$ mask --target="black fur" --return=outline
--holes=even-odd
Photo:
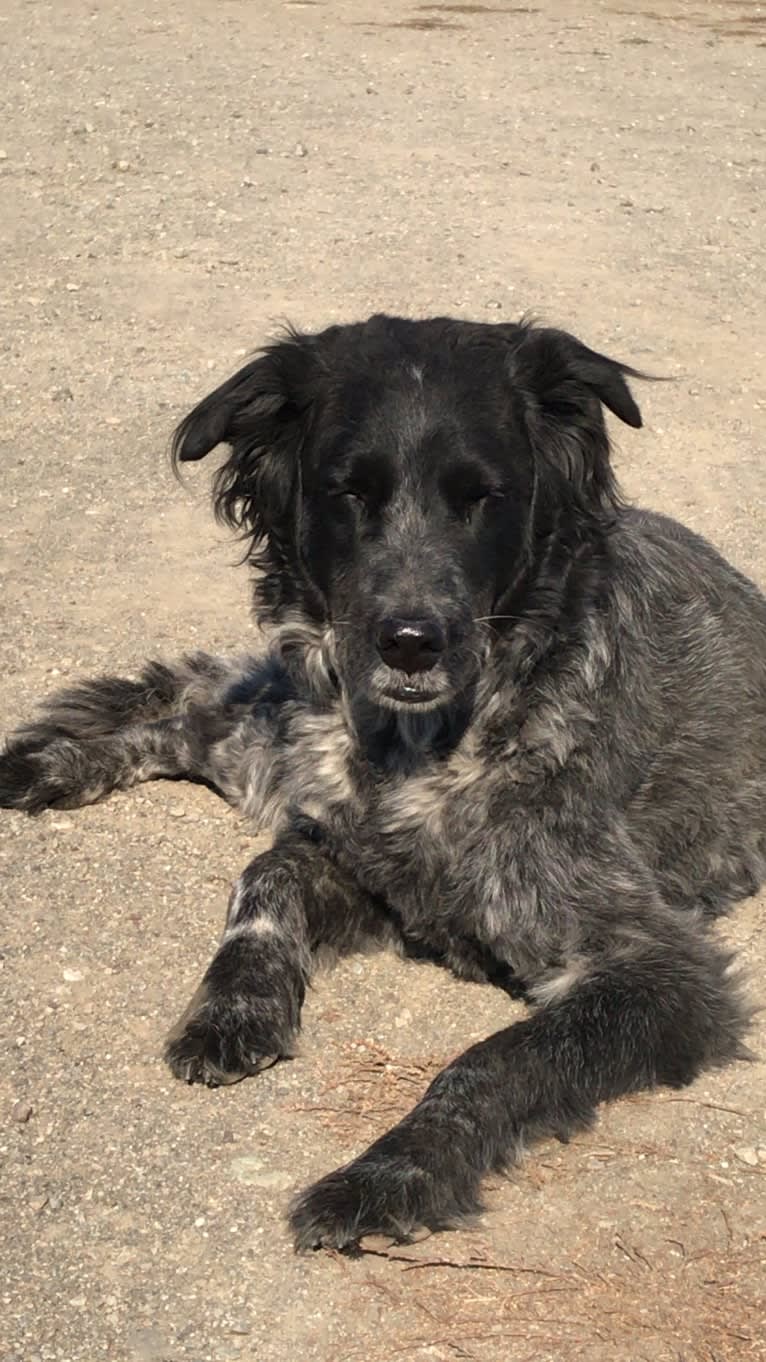
[[[255,576],[255,609],[269,639],[262,655],[231,661],[197,654],[174,667],[150,664],[137,682],[106,678],[52,697],[42,717],[14,734],[0,759],[0,805],[30,810],[89,802],[117,787],[164,775],[207,780],[275,837],[273,848],[246,868],[233,894],[223,943],[166,1047],[170,1068],[188,1081],[230,1083],[293,1051],[305,991],[319,956],[387,943],[528,1000],[532,1015],[467,1051],[440,1074],[411,1114],[357,1159],[297,1198],[290,1213],[297,1246],[350,1248],[371,1231],[406,1238],[419,1228],[450,1225],[476,1212],[482,1175],[510,1164],[525,1144],[544,1134],[563,1138],[592,1122],[598,1103],[660,1084],[682,1087],[707,1068],[744,1057],[748,1010],[710,920],[761,883],[766,873],[766,604],[758,591],[699,538],[672,521],[623,506],[612,475],[603,406],[634,428],[642,421],[625,379],[638,374],[560,332],[533,327],[378,317],[311,336],[291,332],[208,397],[180,424],[173,447],[177,461],[199,460],[221,441],[231,449],[215,480],[216,513],[244,533]]]

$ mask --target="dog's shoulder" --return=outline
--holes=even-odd
[[[687,604],[695,601],[708,606],[746,604],[766,625],[766,600],[759,588],[731,563],[703,536],[674,518],[659,512],[630,507],[621,511],[609,540],[610,563],[616,587],[634,587],[642,599],[653,605],[663,599],[669,606],[675,601]]]

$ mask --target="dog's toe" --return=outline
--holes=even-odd
[[[177,1077],[190,1084],[200,1083],[210,1087],[229,1086],[274,1065],[281,1056],[241,1052],[238,1058],[232,1053],[227,1054],[214,1028],[199,1027],[166,1044],[165,1059],[172,1071]]]
[[[399,1159],[362,1159],[330,1174],[296,1197],[289,1211],[289,1221],[297,1251],[302,1252],[324,1248],[354,1253],[369,1236],[383,1236],[393,1243],[407,1243],[434,1226],[428,1175],[424,1171]]]
[[[273,1065],[280,1058],[290,1053],[290,1036],[277,1034],[258,1007],[258,1000],[240,1000],[236,1007],[225,1000],[210,995],[207,986],[202,984],[183,1015],[168,1037],[165,1048],[165,1059],[175,1076],[191,1084],[198,1083],[213,1087],[230,1085]]]
[[[251,1071],[244,1069],[226,1069],[222,1067],[219,1044],[211,1028],[198,1027],[167,1043],[165,1051],[166,1061],[176,1077],[190,1084],[200,1083],[212,1087],[228,1085],[238,1082]]]
[[[60,796],[61,792],[47,774],[40,755],[40,749],[33,744],[18,741],[10,743],[0,754],[0,807],[18,809],[31,813],[36,813],[49,806]]]

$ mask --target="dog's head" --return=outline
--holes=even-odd
[[[250,559],[259,569],[255,598],[260,616],[277,622],[295,614],[334,633],[337,674],[347,693],[389,709],[422,712],[444,706],[475,684],[488,650],[489,625],[511,627],[545,563],[549,578],[610,523],[617,503],[602,405],[633,427],[642,420],[623,376],[636,373],[562,332],[528,325],[483,325],[445,319],[413,321],[376,315],[364,324],[336,326],[316,335],[287,334],[201,402],[179,426],[173,448],[178,461],[199,460],[223,441],[231,451],[215,478],[215,505],[220,517],[247,535]]]

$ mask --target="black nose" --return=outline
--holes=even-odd
[[[411,674],[430,670],[435,666],[446,646],[445,633],[439,624],[432,620],[424,619],[406,619],[388,618],[380,624],[376,641],[379,654],[388,666]]]

